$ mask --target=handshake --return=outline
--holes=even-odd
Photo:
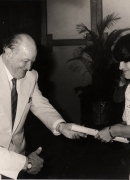
[[[81,132],[86,134],[89,135],[95,136],[95,138],[98,138],[98,133],[99,131],[98,130],[89,128],[82,126],[74,124],[72,126],[72,130],[77,132]],[[116,137],[112,139],[115,141],[120,141],[118,142],[128,143],[129,141],[128,142],[127,138],[120,137]]]

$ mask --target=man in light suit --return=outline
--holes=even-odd
[[[34,152],[32,152],[27,158],[25,155],[25,144],[26,144],[24,136],[24,123],[27,116],[29,110],[42,121],[45,126],[55,135],[63,134],[67,138],[73,139],[81,137],[85,137],[87,136],[81,133],[77,133],[71,130],[72,124],[70,123],[66,123],[59,113],[55,110],[45,97],[43,97],[39,89],[37,84],[38,78],[38,73],[34,70],[30,70],[32,65],[35,60],[37,54],[37,50],[36,45],[33,39],[27,34],[17,34],[10,38],[3,48],[3,52],[0,58],[0,174],[10,178],[16,179],[20,171],[25,171],[31,174],[37,174],[43,166],[43,159],[38,156],[42,150],[41,146]],[[13,87],[12,79],[16,79],[16,90],[17,98],[13,97],[13,100],[11,96]],[[14,99],[16,103],[16,109],[14,122],[12,121],[14,115],[12,112],[13,108],[11,104]]]

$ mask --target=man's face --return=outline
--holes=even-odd
[[[16,49],[11,49],[11,55],[9,59],[6,64],[9,71],[14,78],[19,79],[24,78],[26,74],[26,72],[30,70],[34,61],[35,61],[36,55],[37,54],[36,47],[33,46],[35,45],[27,46],[21,45],[17,47],[14,48]]]
[[[119,69],[123,71],[124,76],[126,79],[130,79],[130,62],[125,62],[124,61],[120,62],[120,64]]]

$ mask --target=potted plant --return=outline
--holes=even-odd
[[[130,28],[118,29],[113,30],[110,34],[105,33],[105,29],[109,29],[121,18],[113,13],[106,16],[97,26],[97,31],[96,33],[90,30],[82,23],[77,25],[77,29],[79,33],[85,33],[86,43],[86,47],[79,47],[74,50],[73,54],[73,58],[72,58],[66,62],[71,62],[70,69],[75,72],[81,71],[83,75],[88,72],[91,77],[88,85],[84,87],[76,87],[75,90],[76,92],[83,91],[80,95],[82,104],[84,103],[84,109],[81,113],[87,114],[88,110],[90,112],[88,116],[85,116],[85,121],[93,121],[93,124],[98,125],[107,125],[111,122],[112,118],[112,110],[111,110],[113,95],[115,88],[116,83],[116,79],[119,75],[118,65],[113,57],[113,49],[115,44],[123,34],[126,31],[130,30]],[[85,124],[85,122],[82,123]]]

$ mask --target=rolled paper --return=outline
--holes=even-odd
[[[82,126],[74,124],[72,126],[72,130],[75,131],[84,133],[90,135],[95,136],[98,132],[98,130],[93,129]]]
[[[78,132],[85,133],[85,134],[95,136],[98,132],[98,130],[90,128],[89,128],[75,124],[73,124],[71,130]],[[124,143],[128,143],[130,141],[126,138],[120,137],[116,137],[112,140]]]
[[[128,143],[130,141],[126,138],[120,137],[116,137],[112,140],[121,142],[125,143]]]

